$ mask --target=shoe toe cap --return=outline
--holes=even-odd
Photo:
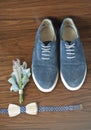
[[[86,66],[84,65],[80,65],[78,66],[73,66],[69,67],[69,66],[63,69],[63,72],[61,73],[61,77],[64,84],[67,89],[72,90],[78,90],[82,85],[85,79],[86,73]]]
[[[38,67],[36,68],[34,68],[33,71],[33,78],[36,85],[40,90],[44,92],[48,92],[52,91],[56,84],[58,77],[57,69],[51,68],[45,68],[41,67],[43,68]]]

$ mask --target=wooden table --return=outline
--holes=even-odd
[[[83,110],[79,111],[65,112],[48,112],[40,113],[36,116],[32,116],[25,114],[21,114],[17,117],[11,118],[6,114],[0,114],[0,130],[91,130],[91,1],[89,0],[68,0],[12,0],[0,0],[0,108],[7,108],[9,103],[14,103],[19,105],[18,98],[18,93],[10,92],[10,84],[8,83],[8,79],[12,71],[12,61],[18,58],[22,61],[26,61],[28,63],[28,67],[31,67],[32,57],[33,50],[35,37],[37,29],[42,19],[48,17],[52,19],[58,33],[63,18],[68,17],[68,16],[73,18],[77,26],[80,33],[84,48],[86,57],[88,69],[87,76],[84,84],[80,90],[72,92],[67,90],[62,83],[60,78],[60,76],[55,90],[50,93],[43,93],[38,90],[33,81],[30,77],[30,81],[26,87],[24,93],[24,101],[22,105],[25,105],[31,102],[36,101],[41,105],[64,105],[79,104],[83,104]]]

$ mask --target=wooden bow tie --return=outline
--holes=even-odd
[[[14,117],[20,114],[21,113],[26,113],[32,115],[37,115],[38,111],[38,107],[36,102],[32,103],[31,103],[25,106],[21,106],[21,107],[17,105],[13,104],[9,104],[8,109],[9,118],[10,117]]]
[[[8,109],[1,109],[0,107],[0,114],[3,114],[8,113],[9,117],[14,117],[20,114],[21,113],[26,113],[32,115],[37,115],[38,111],[39,113],[42,112],[57,112],[68,111],[79,110],[83,109],[83,105],[81,104],[75,105],[61,106],[38,106],[36,102],[32,102],[34,103],[31,103],[25,106],[20,106],[13,104],[9,104]]]

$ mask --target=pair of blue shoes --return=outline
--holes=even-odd
[[[68,90],[72,90],[72,91],[80,89],[85,79],[87,70],[85,57],[83,48],[78,31],[72,19],[70,18],[65,18],[63,21],[59,31],[60,35],[60,48],[58,51],[58,49],[57,40],[54,28],[51,20],[47,19],[44,19],[41,23],[37,31],[36,36],[35,43],[32,60],[32,76],[35,83],[39,90],[43,92],[51,92],[55,87],[57,83],[59,75],[58,60],[58,53],[57,53],[60,49],[60,75],[62,81],[64,85]]]

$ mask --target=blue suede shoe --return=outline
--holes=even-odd
[[[37,32],[36,35],[35,44],[33,53],[32,62],[32,76],[35,83],[39,90],[43,92],[50,92],[55,88],[58,78],[58,67],[57,50],[56,35],[54,29],[54,28],[51,21],[48,19],[44,19],[39,27]]]
[[[65,87],[69,90],[76,90],[80,89],[85,79],[87,70],[85,57],[83,47],[81,41],[80,42],[80,37],[78,33],[77,29],[72,19],[70,18],[65,18],[60,29],[60,75],[63,83]]]

